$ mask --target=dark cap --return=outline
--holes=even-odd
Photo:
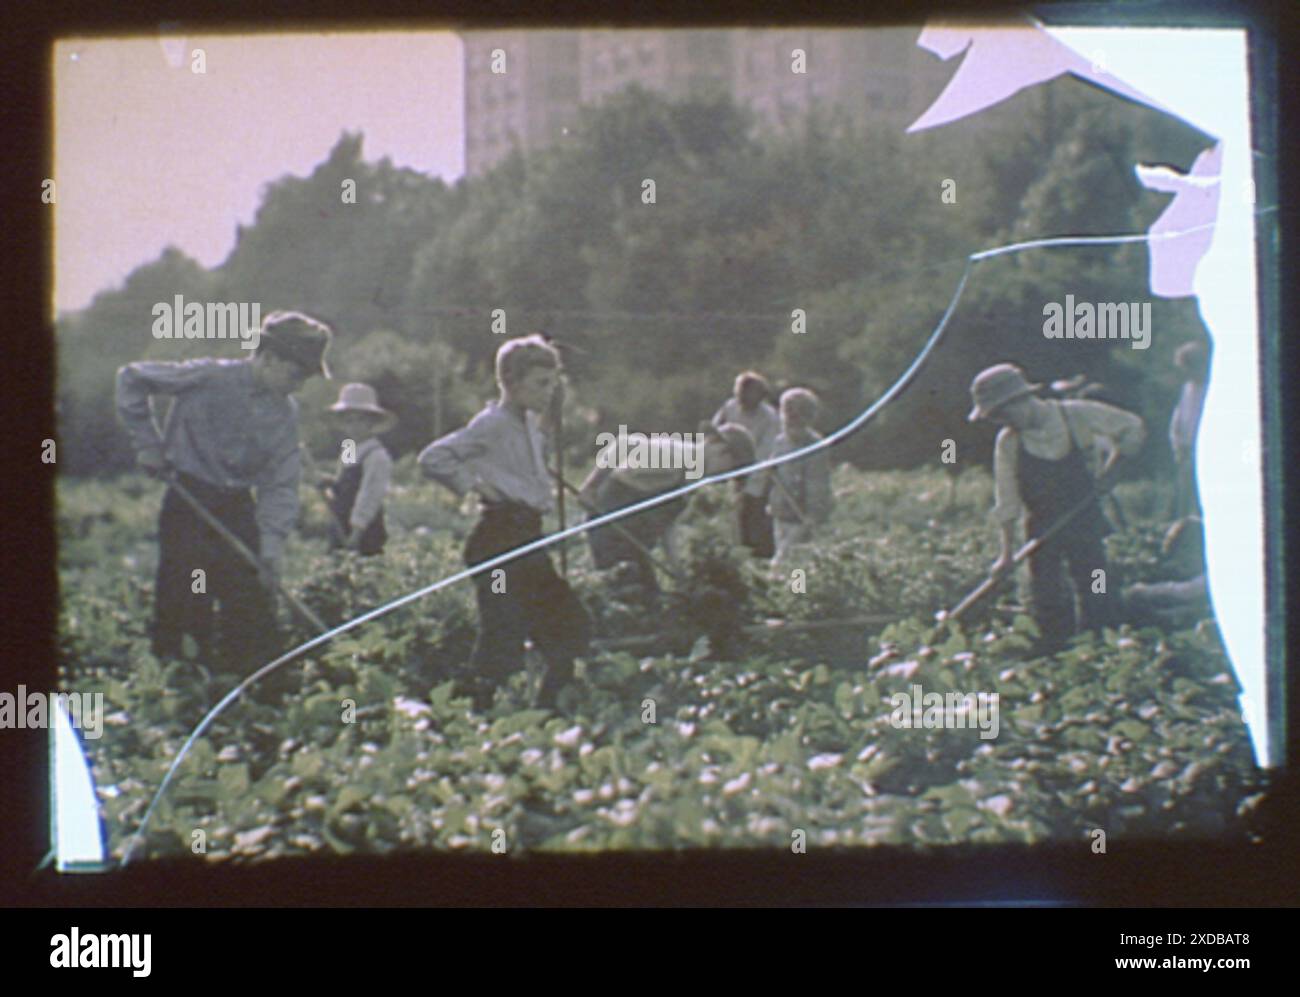
[[[302,313],[289,311],[276,311],[267,316],[260,331],[259,349],[264,348],[282,358],[290,360],[312,373],[319,372],[325,379],[331,377],[325,358],[333,334],[327,325]]]

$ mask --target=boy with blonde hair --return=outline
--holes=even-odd
[[[830,482],[830,466],[827,452],[823,449],[800,460],[790,462],[772,469],[773,487],[770,494],[769,510],[774,522],[777,561],[781,560],[794,545],[810,541],[815,527],[828,521],[833,501]],[[772,456],[778,456],[799,450],[823,438],[812,427],[819,409],[819,400],[811,390],[796,387],[787,390],[780,397],[781,432],[776,438]]]
[[[506,341],[496,354],[496,375],[501,397],[488,405],[464,427],[428,445],[417,459],[424,474],[461,496],[471,491],[479,497],[481,515],[464,547],[465,564],[472,566],[542,537],[542,515],[552,507],[553,491],[546,464],[542,422],[559,378],[559,353],[538,334]],[[470,665],[476,674],[470,683],[476,709],[487,709],[498,686],[524,666],[524,640],[529,637],[548,664],[537,698],[537,706],[555,708],[560,691],[572,682],[575,658],[587,652],[591,626],[586,610],[554,568],[545,551],[536,551],[474,577],[479,620],[478,634]]]

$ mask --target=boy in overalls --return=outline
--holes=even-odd
[[[344,441],[339,473],[321,484],[332,514],[331,548],[347,548],[367,557],[381,553],[387,540],[383,504],[391,477],[393,459],[378,437],[396,424],[396,416],[379,406],[376,392],[367,384],[351,383],[342,387],[339,399],[330,409],[336,416]]]
[[[996,575],[1009,570],[1013,558],[1014,524],[1023,514],[1026,538],[1037,537],[1092,493],[1092,502],[1028,559],[1030,604],[1042,636],[1042,651],[1060,646],[1076,629],[1076,595],[1079,601],[1078,628],[1095,629],[1116,620],[1115,595],[1096,571],[1106,571],[1104,536],[1110,531],[1096,496],[1098,480],[1108,481],[1119,457],[1136,455],[1146,438],[1142,420],[1134,414],[1100,402],[1078,399],[1047,401],[1035,396],[1041,385],[1028,383],[1019,367],[1004,363],[983,370],[970,385],[974,404],[968,419],[1001,424],[994,451],[995,506],[992,514],[1000,529],[1001,551],[991,570]],[[1102,466],[1096,478],[1090,469],[1089,457],[1096,455]],[[1075,590],[1071,591],[1065,576],[1067,569]]]

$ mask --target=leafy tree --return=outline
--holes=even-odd
[[[511,155],[487,173],[447,186],[417,172],[364,160],[360,134],[344,134],[312,174],[268,183],[253,225],[241,229],[230,257],[210,274],[172,249],[76,316],[60,317],[61,412],[69,445],[68,468],[80,472],[124,468],[131,457],[111,418],[112,370],[127,359],[214,352],[210,343],[156,343],[146,336],[150,306],[177,294],[306,309],[332,322],[339,333],[334,358],[346,378],[370,380],[403,416],[391,442],[402,451],[466,417],[493,392],[494,312],[504,310],[509,336],[542,329],[563,344],[576,399],[596,429],[624,423],[643,430],[687,430],[712,413],[741,367],[763,368],[778,386],[805,383],[823,393],[826,429],[838,426],[872,402],[907,368],[952,299],[968,253],[991,245],[1046,235],[1142,231],[1168,201],[1138,186],[1131,165],[1140,161],[1190,162],[1207,137],[1070,80],[1059,80],[948,128],[904,136],[816,109],[791,130],[762,131],[749,112],[716,95],[677,100],[631,88],[583,110],[567,136],[539,152]],[[1179,387],[1168,361],[1175,345],[1204,333],[1185,302],[1152,302],[1158,331],[1152,350],[1132,351],[1127,342],[1051,341],[1041,335],[1045,301],[1149,301],[1142,246],[1033,251],[976,265],[945,340],[905,395],[838,453],[880,467],[933,461],[938,439],[953,438],[971,459],[987,455],[988,433],[965,422],[966,386],[978,369],[1002,359],[1020,362],[1039,380],[1085,373],[1158,425]],[[310,388],[306,411],[327,403],[333,386]],[[313,428],[312,445],[332,449],[326,428]],[[342,199],[345,181],[355,181],[356,203]],[[792,329],[796,308],[808,322],[803,335]],[[646,179],[655,181],[654,203],[641,199]]]

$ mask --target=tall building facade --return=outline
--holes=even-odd
[[[573,122],[580,104],[579,69],[579,40],[577,32],[543,31],[510,31],[502,32],[464,32],[465,100],[466,174],[479,174],[507,155],[516,144],[528,151],[549,144]]]
[[[480,174],[518,146],[527,152],[557,141],[574,122],[578,109],[634,84],[675,98],[723,91],[751,109],[765,128],[785,128],[817,106],[836,109],[861,125],[900,128],[916,118],[941,87],[946,74],[933,57],[915,47],[919,28],[861,29],[651,29],[556,31],[464,31],[465,74],[466,173]]]

